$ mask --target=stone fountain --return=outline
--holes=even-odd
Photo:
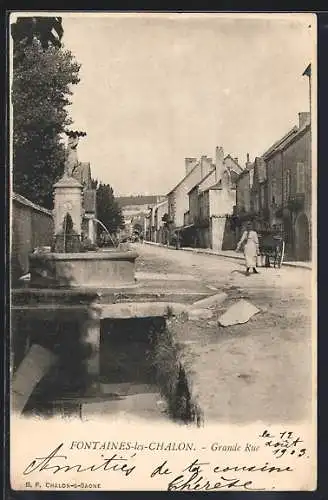
[[[64,175],[54,186],[54,224],[55,230],[53,247],[51,252],[41,252],[30,255],[30,260],[31,286],[102,288],[112,288],[126,286],[133,286],[135,282],[135,261],[138,254],[132,250],[115,248],[104,251],[84,251],[82,234],[83,200],[83,186],[73,176],[74,169],[77,162],[76,150],[80,133],[76,133],[70,136],[68,144],[68,151]]]
[[[11,341],[13,356],[11,367],[13,376],[13,406],[17,412],[22,411],[34,389],[54,365],[58,366],[59,379],[70,379],[74,383],[67,389],[84,395],[99,394],[100,352],[100,321],[104,317],[103,304],[113,303],[122,290],[126,292],[136,288],[135,271],[135,262],[138,254],[126,248],[99,249],[88,250],[84,244],[82,230],[83,206],[83,186],[73,175],[77,160],[76,150],[80,133],[70,133],[64,175],[54,186],[54,233],[52,247],[37,250],[29,256],[30,272],[30,280],[26,287],[12,289]],[[78,366],[77,374],[72,373],[70,365]],[[63,382],[57,382],[54,387],[62,387]],[[77,390],[74,382],[81,382]],[[73,364],[69,354],[75,359]]]
[[[190,303],[208,296],[211,292],[203,285],[180,277],[162,281],[162,275],[153,277],[151,273],[140,273],[136,280],[135,271],[136,252],[126,248],[99,249],[87,250],[83,243],[82,225],[83,211],[83,186],[74,176],[74,170],[77,160],[78,133],[71,133],[64,175],[54,186],[54,235],[52,247],[35,252],[30,255],[30,283],[12,290],[11,299],[12,407],[15,412],[21,413],[43,382],[47,381],[43,396],[49,401],[73,399],[87,400],[107,397],[101,382],[100,358],[102,339],[102,326],[105,321],[148,318],[166,318],[173,314],[180,314],[186,311]]]

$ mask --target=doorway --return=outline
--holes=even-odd
[[[301,261],[310,261],[310,234],[308,218],[303,211],[297,218],[295,222],[295,252],[296,260]]]

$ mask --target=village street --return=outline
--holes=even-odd
[[[171,273],[180,274],[183,281],[187,275],[203,286],[207,285],[213,294],[225,291],[229,297],[213,313],[213,320],[188,321],[176,324],[175,328],[180,328],[180,336],[191,351],[193,381],[200,405],[204,411],[207,420],[246,422],[258,420],[273,422],[296,421],[308,418],[311,408],[312,373],[311,358],[311,272],[306,269],[283,267],[279,269],[260,268],[258,275],[245,276],[243,261],[222,257],[199,254],[144,244],[135,246],[139,254],[137,261],[137,272],[157,274],[167,280]],[[259,308],[260,312],[245,324],[228,327],[222,327],[217,324],[217,317],[240,298],[246,299]]]

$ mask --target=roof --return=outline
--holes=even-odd
[[[211,171],[196,184],[191,188],[187,194],[189,195],[192,191],[199,187],[209,176],[215,172],[215,166]]]
[[[185,179],[187,179],[196,168],[197,167],[199,166],[199,162],[197,162],[194,166],[179,182],[175,187],[171,189],[171,191],[166,195],[168,196],[178,187],[182,184]]]
[[[116,200],[121,208],[124,207],[132,206],[145,205],[157,204],[160,200],[160,198],[164,198],[164,196],[160,195],[133,195],[129,196],[123,196],[115,197]]]
[[[281,138],[277,141],[271,146],[269,148],[262,156],[265,160],[266,159],[274,153],[281,149],[284,143],[297,133],[299,130],[297,126],[295,126],[290,130]]]
[[[311,129],[311,123],[307,123],[301,128],[300,128],[296,134],[289,138],[289,140],[284,143],[281,147],[280,149],[285,149],[292,143],[300,137],[307,131]]]
[[[221,179],[220,181],[213,185],[209,187],[206,191],[215,190],[222,190],[223,188],[222,189],[222,184]]]
[[[168,200],[166,199],[162,201],[157,203],[152,208],[156,210],[166,204],[167,206],[168,204]]]
[[[231,154],[229,154],[223,159],[226,160],[228,158],[230,158],[238,167],[242,172],[244,170],[235,158],[232,157]]]
[[[190,189],[187,194],[189,195],[194,191],[197,189],[198,189],[200,183],[198,183]]]
[[[241,174],[239,174],[233,170],[229,167],[226,167],[226,172],[227,170],[230,176],[231,184],[230,189],[235,189],[235,187],[237,180]],[[204,192],[211,190],[222,190],[222,179],[221,179],[211,186],[208,187]],[[244,172],[243,170],[242,174]]]
[[[239,176],[239,174],[233,170],[229,169],[230,171],[230,175],[232,183],[236,183]]]
[[[29,207],[37,211],[42,212],[52,217],[53,213],[53,212],[39,205],[32,202],[23,196],[13,192],[12,197],[13,201],[15,201],[21,204]]]
[[[285,149],[293,142],[302,135],[308,130],[310,129],[311,125],[310,123],[306,123],[305,125],[300,128],[296,126],[292,129],[282,138],[278,141],[265,153],[261,156],[265,160],[269,158],[269,157],[277,152]]]

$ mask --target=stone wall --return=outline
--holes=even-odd
[[[311,198],[312,192],[311,146],[311,138],[310,127],[293,140],[289,145],[284,152],[284,186],[286,191],[286,179],[289,174],[290,178],[290,191],[284,195],[288,204],[287,196],[300,201],[300,205],[289,210],[289,219],[291,223],[292,231],[292,240],[291,242],[292,254],[295,260],[310,260],[311,256],[312,222],[311,224],[312,208]],[[298,169],[301,164],[304,174],[303,187],[300,186]]]
[[[240,175],[237,181],[236,198],[236,204],[238,213],[243,211],[248,212],[251,210],[251,194],[250,190],[251,186],[250,181],[250,171],[246,171]]]
[[[54,223],[51,211],[45,209],[31,202],[27,199],[15,193],[12,198],[11,225],[11,274],[13,281],[29,271],[29,266],[28,255],[32,252],[35,247],[42,246],[50,246],[52,242]]]
[[[203,173],[202,171],[201,164],[197,164],[194,168],[168,195],[169,205],[169,216],[173,221],[175,227],[180,227],[184,225],[184,214],[188,211],[189,207],[189,199],[188,192],[197,184],[201,181],[202,177],[202,173],[206,175],[208,171],[206,172],[207,164],[203,166]]]

